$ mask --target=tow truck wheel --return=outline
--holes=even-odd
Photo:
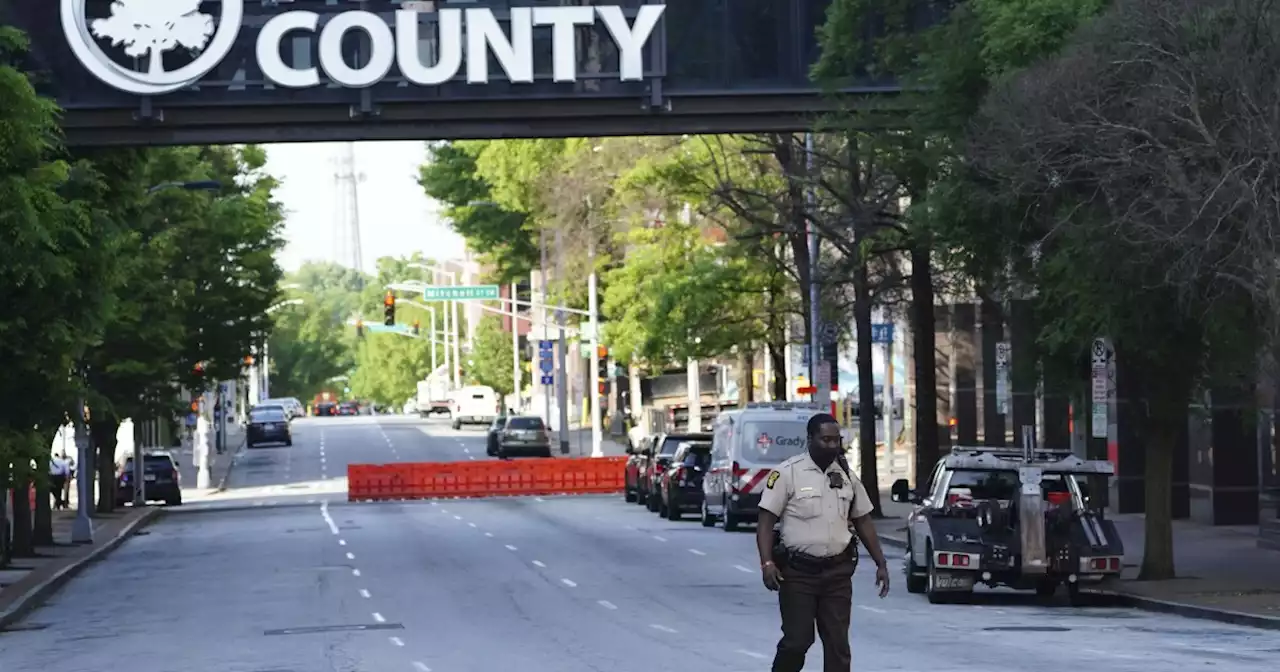
[[[704,501],[701,506],[701,514],[700,521],[702,526],[707,528],[714,527],[716,522],[716,518],[710,514],[706,502]]]
[[[1089,606],[1090,602],[1089,593],[1081,590],[1081,585],[1077,582],[1067,584],[1069,603],[1075,607],[1080,607]]]
[[[913,550],[908,545],[906,560],[905,559],[906,573],[905,582],[908,593],[915,594],[925,593],[928,587],[928,576],[921,576],[921,569],[915,564]]]

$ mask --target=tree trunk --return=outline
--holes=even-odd
[[[98,499],[95,511],[102,513],[109,513],[115,510],[117,504],[115,500],[116,486],[115,452],[117,445],[117,437],[118,423],[108,420],[93,420],[89,425],[91,437],[96,448],[96,466],[98,486]]]
[[[787,361],[786,340],[779,340],[770,346],[770,355],[772,362],[773,375],[771,383],[773,391],[772,398],[777,401],[786,401],[788,397]]]
[[[7,487],[11,471],[8,464],[0,459],[0,569],[8,566],[12,558],[12,549],[9,531],[8,510],[10,491]]]
[[[14,463],[13,498],[13,519],[12,554],[16,557],[29,557],[34,555],[34,546],[32,533],[32,512],[30,504],[30,490],[31,482],[29,465],[25,464],[27,451],[22,451],[18,453],[23,456],[20,462]]]
[[[874,508],[872,514],[875,518],[882,516],[878,479],[876,440],[876,428],[872,332],[872,303],[865,260],[859,262],[854,272],[854,314],[857,343],[856,362],[859,376],[858,405],[860,472],[859,476]]]
[[[911,248],[911,313],[913,364],[915,388],[915,460],[916,488],[928,485],[922,480],[928,478],[940,456],[940,437],[937,423],[936,324],[930,248],[926,245],[917,241]]]
[[[754,401],[754,359],[755,353],[748,347],[739,347],[739,379],[738,402],[739,408],[745,408],[749,402]]]
[[[33,541],[36,546],[51,546],[55,545],[52,528],[51,484],[47,477],[38,478],[36,483],[35,506],[33,528]]]
[[[1145,445],[1144,498],[1144,552],[1138,580],[1165,580],[1175,578],[1175,566],[1173,552],[1172,503],[1173,452],[1178,446],[1178,421],[1185,427],[1186,417],[1176,406],[1152,403],[1146,423],[1146,434],[1149,438]]]

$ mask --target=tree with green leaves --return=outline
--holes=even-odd
[[[309,262],[285,277],[282,286],[288,288],[289,297],[300,299],[300,304],[274,314],[275,323],[270,340],[271,389],[274,396],[310,399],[321,391],[327,381],[351,371],[355,363],[355,332],[347,323],[348,319],[360,311],[363,289],[370,284],[368,278],[358,271],[330,262]]]
[[[465,368],[468,382],[493,388],[500,395],[504,397],[513,393],[513,346],[510,333],[503,330],[501,317],[494,315],[487,315],[478,324],[472,351],[468,356]],[[521,375],[521,388],[529,382],[528,371],[522,368]]]
[[[1044,348],[1063,362],[1084,362],[1090,339],[1106,333],[1115,343],[1117,366],[1130,382],[1128,400],[1145,447],[1145,543],[1140,579],[1168,579],[1174,576],[1171,484],[1174,460],[1192,396],[1202,388],[1210,389],[1214,401],[1237,412],[1254,407],[1254,387],[1262,376],[1274,376],[1276,258],[1273,166],[1259,163],[1256,150],[1277,136],[1273,110],[1280,101],[1275,73],[1280,71],[1280,52],[1272,37],[1280,27],[1280,9],[1263,0],[1119,0],[1074,35],[1061,53],[995,84],[975,119],[964,147],[976,211],[1000,214],[990,222],[1010,241],[1034,240],[1032,258],[1015,267],[1020,280],[1037,287]]]
[[[373,401],[381,405],[398,407],[408,399],[416,395],[418,381],[425,379],[430,370],[430,349],[426,339],[387,333],[368,333],[357,345],[354,369],[350,378],[351,395],[355,398]]]
[[[38,95],[19,65],[27,43],[18,32],[0,25],[0,139],[0,226],[6,242],[0,249],[0,289],[6,297],[7,309],[0,317],[0,360],[6,372],[0,385],[0,398],[7,400],[0,428],[0,493],[15,489],[13,546],[0,542],[0,566],[15,552],[28,555],[35,539],[26,494],[30,482],[43,483],[48,457],[48,437],[60,424],[76,398],[77,384],[72,375],[74,362],[99,337],[115,283],[115,256],[118,231],[113,222],[96,217],[91,206],[78,198],[77,187],[84,178],[74,165],[62,159],[55,106]],[[0,529],[7,527],[0,512]]]
[[[445,214],[456,232],[463,236],[469,247],[479,253],[482,260],[496,269],[492,281],[504,283],[525,279],[539,261],[536,235],[526,226],[527,213],[502,206],[495,201],[490,184],[478,173],[477,159],[486,144],[480,142],[446,142],[429,148],[427,161],[420,167],[419,182],[426,194],[446,206]]]

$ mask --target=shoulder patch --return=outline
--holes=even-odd
[[[775,470],[771,472],[767,479],[766,486],[769,489],[773,489],[777,481],[780,476],[780,472]]]

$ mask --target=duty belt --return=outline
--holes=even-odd
[[[856,554],[854,543],[850,545],[845,551],[831,556],[816,556],[788,549],[786,562],[792,568],[805,572],[820,572],[837,566],[852,559],[856,562]]]

